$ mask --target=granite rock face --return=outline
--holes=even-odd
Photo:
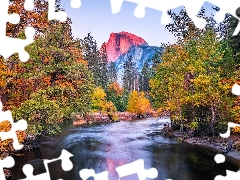
[[[123,32],[115,33],[111,33],[110,36],[109,40],[105,43],[109,62],[115,62],[118,58],[121,55],[127,52],[130,47],[134,45],[147,45],[147,42],[143,39],[142,38],[130,33],[122,31]]]

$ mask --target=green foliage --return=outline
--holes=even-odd
[[[197,130],[198,128],[198,122],[195,121],[190,123],[190,128],[193,130]]]
[[[162,56],[162,61],[155,69],[153,77],[150,81],[151,92],[150,93],[153,99],[154,107],[170,112],[172,120],[180,121],[186,120],[191,124],[192,128],[196,128],[194,120],[196,118],[209,123],[212,133],[210,134],[215,135],[215,130],[214,126],[217,126],[218,122],[230,120],[232,116],[229,110],[233,104],[234,99],[231,95],[230,89],[233,82],[230,78],[234,72],[232,54],[231,50],[225,40],[220,40],[215,31],[210,25],[206,28],[202,30],[197,29],[193,24],[187,15],[185,11],[181,11],[179,15],[172,13],[172,17],[175,23],[169,24],[166,28],[180,39],[175,44],[166,46],[165,51]],[[201,11],[200,16],[204,17],[204,16]]]
[[[93,73],[94,83],[96,86],[100,86],[105,90],[106,90],[108,82],[108,78],[107,76],[108,70],[107,68],[108,58],[106,50],[106,47],[105,42],[99,51],[98,49],[96,41],[91,35],[91,33],[88,33],[88,34],[84,39],[80,41],[81,50],[83,51],[83,59],[87,61],[88,69]]]
[[[41,96],[33,94],[33,98],[24,102],[21,106],[21,107],[13,111],[13,115],[14,119],[20,119],[22,118],[28,121],[28,133],[31,134],[40,134],[44,132],[44,133],[52,135],[60,132],[60,129],[56,123],[61,121],[63,116],[63,113],[58,105],[53,101],[47,100],[46,96]]]
[[[108,86],[107,93],[107,100],[113,102],[113,103],[115,106],[117,110],[118,111],[122,112],[126,111],[128,99],[128,95],[126,93],[123,88],[121,88],[119,84],[116,82],[114,82]]]
[[[51,135],[61,131],[58,125],[58,122],[67,121],[71,119],[70,117],[71,113],[76,112],[83,114],[87,113],[90,109],[91,96],[94,88],[92,73],[88,69],[87,64],[82,58],[78,40],[73,39],[71,31],[70,21],[62,23],[53,21],[44,34],[37,37],[34,43],[27,47],[31,57],[29,61],[23,64],[15,64],[24,70],[16,76],[16,80],[11,86],[17,91],[6,94],[9,98],[7,104],[14,103],[13,98],[16,92],[21,99],[21,102],[18,106],[14,105],[13,112],[18,119],[21,118],[26,119],[29,123],[29,133],[35,133],[39,134],[44,133]],[[19,88],[19,81],[21,86]]]
[[[92,96],[91,104],[92,110],[93,111],[95,112],[98,111],[102,112],[107,113],[110,118],[113,119],[117,120],[118,119],[115,113],[116,113],[117,110],[115,106],[111,101],[107,101],[106,98],[106,94],[102,87],[98,87],[96,88],[95,88],[93,93]]]
[[[143,92],[132,91],[129,95],[129,98],[127,107],[127,111],[139,115],[137,116],[145,115],[149,113],[151,113],[151,105],[149,100],[145,97],[145,93]]]

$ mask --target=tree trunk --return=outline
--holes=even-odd
[[[214,105],[213,99],[211,102],[211,109],[210,107],[211,111],[211,115],[212,115],[211,119],[211,123],[210,124],[213,136],[215,136],[215,132],[214,127],[216,120],[215,103]]]

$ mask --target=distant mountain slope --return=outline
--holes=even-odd
[[[128,59],[128,57],[132,56],[132,61],[133,61],[138,72],[140,73],[142,69],[145,62],[148,61],[150,66],[152,65],[151,59],[156,52],[162,52],[162,48],[154,46],[149,46],[147,42],[142,38],[136,35],[127,32],[121,31],[123,32],[115,33],[111,33],[110,36],[109,40],[105,43],[108,57],[108,62],[114,62],[117,72],[118,81],[121,85],[122,83],[122,78],[124,71],[124,64]]]
[[[142,38],[130,33],[122,31],[123,32],[115,33],[111,33],[109,39],[105,44],[106,44],[106,49],[108,56],[109,62],[113,62],[117,60],[119,56],[127,52],[129,48],[130,47],[134,45],[140,45],[147,44],[145,40],[143,39]]]
[[[134,45],[129,48],[127,52],[123,54],[114,62],[117,72],[118,81],[121,85],[122,83],[122,79],[124,71],[124,64],[128,59],[128,57],[132,56],[132,61],[133,61],[138,72],[140,73],[142,69],[145,62],[148,61],[150,66],[152,65],[152,64],[151,60],[155,53],[158,52],[162,52],[163,50],[162,48],[154,46],[150,46],[146,44],[142,45]]]

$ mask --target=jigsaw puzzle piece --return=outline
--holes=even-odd
[[[23,180],[51,180],[50,177],[49,171],[48,168],[47,168],[45,173],[40,174],[36,175],[33,175],[33,171],[34,169],[32,165],[30,164],[25,164],[22,169],[24,174],[26,175],[26,178],[24,179],[20,179]]]
[[[58,158],[50,159],[52,160],[45,159],[43,160],[44,166],[46,170],[46,172],[41,174],[35,175],[33,175],[33,166],[29,164],[24,165],[22,169],[24,173],[26,176],[26,178],[21,180],[42,180],[44,177],[44,180],[50,180],[50,175],[49,171],[48,164],[59,160],[62,160],[61,166],[64,171],[68,171],[72,169],[73,168],[73,164],[70,159],[73,155],[67,151],[63,149],[60,156]]]
[[[2,104],[0,101],[0,122],[5,121],[7,121],[6,120],[10,122],[12,127],[11,126],[11,130],[7,132],[0,132],[1,141],[2,140],[4,140],[12,138],[13,140],[13,145],[14,149],[18,150],[22,148],[24,146],[20,144],[19,143],[16,132],[17,131],[19,130],[20,131],[26,130],[28,125],[26,121],[24,120],[19,120],[18,122],[14,123],[12,116],[11,111],[7,111],[3,112],[2,109]]]
[[[122,177],[134,174],[137,174],[139,179],[140,180],[145,180],[147,178],[157,178],[158,174],[158,172],[155,168],[151,168],[147,170],[144,167],[144,160],[142,159],[135,161],[131,163],[121,166],[116,168],[116,172],[117,171],[119,175],[119,180]]]
[[[0,158],[0,167],[1,171],[0,174],[0,178],[1,180],[5,180],[5,176],[4,173],[3,168],[10,168],[14,166],[15,162],[13,158],[14,157],[9,156],[7,157],[6,158],[2,160]]]
[[[1,15],[0,22],[0,37],[6,36],[6,23],[9,22],[13,24],[15,24],[19,23],[20,19],[20,16],[17,14],[10,14],[9,16],[8,11],[9,1],[7,0],[1,0],[0,11],[0,17]],[[2,40],[1,42],[3,42]]]
[[[240,96],[240,86],[236,83],[235,83],[232,88],[232,93],[235,95]]]
[[[182,0],[182,2],[183,2],[188,15],[190,17],[197,28],[202,29],[206,26],[207,23],[206,20],[201,18],[197,17],[198,12],[200,11],[205,1],[205,0],[192,1],[186,0]]]
[[[61,159],[62,161],[61,165],[63,170],[66,171],[68,171],[72,169],[73,168],[73,164],[71,160],[70,161],[70,157],[73,157],[74,155],[63,149],[61,154],[58,159]]]
[[[124,0],[110,0],[112,12],[114,14],[121,12],[120,11]]]
[[[236,126],[240,127],[240,124],[235,123],[231,122],[228,122],[228,127],[227,132],[223,134],[219,133],[221,137],[226,138],[228,138],[229,137],[231,132],[230,129],[231,128],[238,127]]]
[[[56,12],[55,9],[55,4],[56,0],[49,0],[48,13],[48,19],[51,20],[58,20],[62,22],[66,21],[67,17],[67,14],[63,11]]]
[[[236,0],[230,0],[226,2],[227,1],[213,0],[208,0],[206,1],[217,6],[220,8],[220,11],[219,11],[215,14],[214,19],[219,22],[221,22],[225,19],[225,15],[228,13],[229,13],[233,16],[239,20],[239,22],[233,34],[233,36],[239,35],[238,34],[240,30],[240,18],[236,15],[236,11],[239,6],[240,8],[240,1]]]
[[[19,53],[20,60],[25,61],[27,61],[29,59],[29,55],[24,49],[26,46],[33,42],[33,39],[35,32],[33,28],[26,28],[25,33],[26,37],[27,38],[23,40],[21,39],[11,38],[6,36],[6,23],[9,22],[13,24],[15,24],[19,23],[20,19],[20,16],[17,14],[10,14],[9,16],[8,11],[9,1],[7,0],[1,0],[0,11],[0,17],[1,15],[0,22],[0,43],[1,41],[0,48],[0,54],[6,59],[15,53]],[[30,4],[29,2],[26,4]],[[31,0],[27,0],[29,1]]]
[[[238,172],[234,172],[232,171],[226,170],[226,176],[218,175],[213,179],[216,180],[231,180],[240,179],[240,169]]]
[[[26,39],[19,39],[8,37],[6,36],[2,38],[0,36],[0,40],[6,42],[0,44],[0,54],[6,59],[12,55],[12,54],[17,53],[19,54],[19,57],[22,62],[26,62],[29,58],[30,57],[28,53],[25,51],[25,47],[30,44],[34,42],[34,36],[35,32],[34,28],[30,27],[27,27],[25,30]]]
[[[34,5],[34,0],[25,0],[24,6],[25,10],[31,11],[32,9],[33,11]]]
[[[81,0],[71,0],[71,3],[70,4],[72,8],[79,8],[81,5]]]
[[[102,172],[98,174],[97,175],[93,169],[82,169],[79,173],[80,177],[84,180],[86,180],[91,177],[94,177],[94,180],[108,180],[108,172],[106,171]]]
[[[204,19],[198,18],[197,19],[197,14],[201,8],[205,0],[194,1],[184,0],[167,0],[169,1],[161,0],[125,0],[126,1],[137,4],[137,6],[134,12],[134,14],[137,18],[141,18],[145,16],[145,9],[146,7],[157,10],[162,12],[161,24],[165,25],[170,23],[171,19],[167,12],[171,9],[173,9],[181,6],[185,6],[189,15],[193,20],[197,27],[202,28],[206,25],[206,21]],[[112,13],[114,14],[119,12],[121,9],[124,0],[115,0],[111,0]]]

